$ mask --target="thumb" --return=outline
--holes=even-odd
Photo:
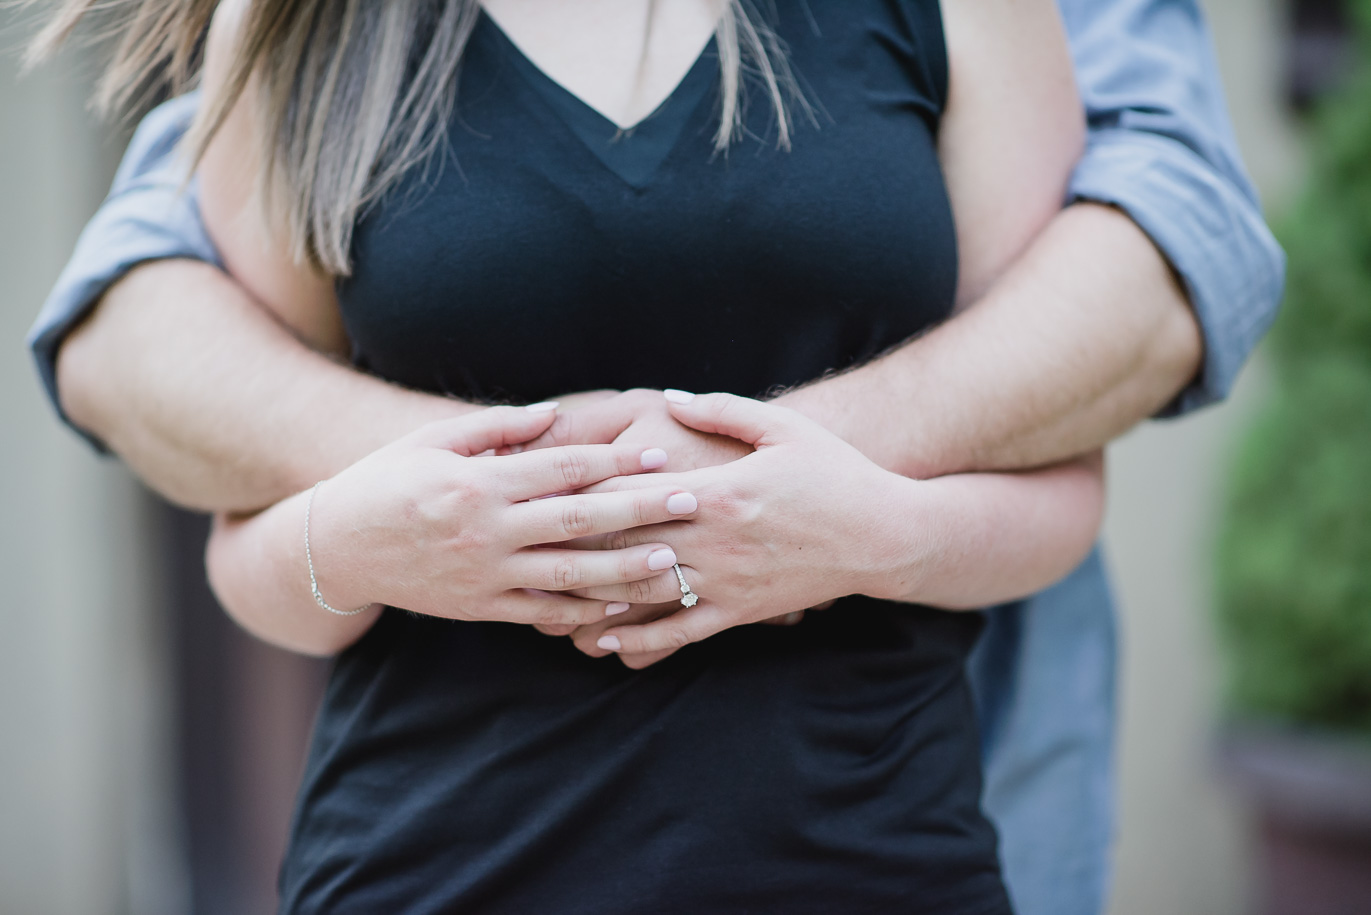
[[[417,444],[452,451],[463,456],[473,456],[491,450],[526,442],[544,433],[557,418],[557,403],[542,403],[523,407],[500,406],[485,409],[452,419],[430,423],[416,433]]]
[[[773,445],[793,436],[799,416],[786,408],[726,393],[697,395],[677,390],[668,390],[664,392],[670,414],[682,424],[702,432],[723,435],[740,440],[756,448]]]

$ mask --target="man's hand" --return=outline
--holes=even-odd
[[[595,391],[558,398],[563,408],[556,422],[546,433],[524,446],[529,449],[576,444],[640,444],[650,442],[649,447],[659,447],[667,451],[670,460],[664,471],[681,472],[728,463],[752,452],[752,447],[727,436],[704,433],[681,424],[670,415],[661,391],[634,389],[620,393]]]

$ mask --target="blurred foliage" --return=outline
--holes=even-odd
[[[1280,234],[1289,254],[1288,293],[1271,341],[1279,388],[1240,449],[1219,544],[1218,583],[1220,620],[1228,661],[1231,703],[1238,714],[1353,732],[1371,738],[1371,64],[1371,0],[1357,4],[1361,66],[1347,87],[1321,105],[1312,126],[1310,175],[1303,197]]]

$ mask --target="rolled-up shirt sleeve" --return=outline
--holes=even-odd
[[[157,259],[190,258],[219,265],[219,259],[201,220],[193,183],[187,185],[175,148],[194,117],[198,96],[193,93],[169,101],[150,112],[136,132],[116,174],[109,196],[82,232],[74,252],[42,308],[27,338],[46,392],[63,420],[72,425],[62,410],[56,382],[56,355],[67,334],[88,315],[108,287],[138,264]],[[75,425],[71,426],[102,450],[101,444]]]
[[[1255,191],[1243,167],[1227,111],[1207,26],[1194,0],[1060,0],[1089,124],[1088,148],[1071,181],[1070,197],[1115,205],[1128,214],[1155,243],[1181,278],[1204,335],[1205,360],[1197,378],[1163,411],[1163,415],[1186,412],[1225,397],[1243,365],[1275,316],[1284,286],[1285,256],[1265,223]]]

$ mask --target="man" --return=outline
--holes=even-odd
[[[943,325],[870,366],[801,390],[787,402],[801,411],[833,417],[855,404],[889,413],[892,433],[879,462],[911,475],[1034,467],[1090,451],[1156,411],[1181,412],[1220,398],[1273,315],[1282,280],[1282,257],[1262,222],[1227,125],[1208,42],[1194,0],[1061,0],[1091,127],[1089,148],[1072,181],[1072,201],[986,296]],[[203,510],[251,510],[300,490],[420,424],[471,407],[394,387],[329,361],[299,344],[218,269],[191,196],[178,198],[179,175],[166,158],[196,104],[192,96],[158,110],[136,137],[104,208],[97,214],[35,327],[32,343],[50,390],[76,426],[107,444],[167,497]],[[972,665],[985,735],[986,807],[1000,830],[1007,883],[1020,913],[1099,912],[1106,894],[1112,824],[1113,616],[1098,554],[1065,581],[1029,601],[996,609]],[[568,441],[582,433],[571,410],[559,432]]]

